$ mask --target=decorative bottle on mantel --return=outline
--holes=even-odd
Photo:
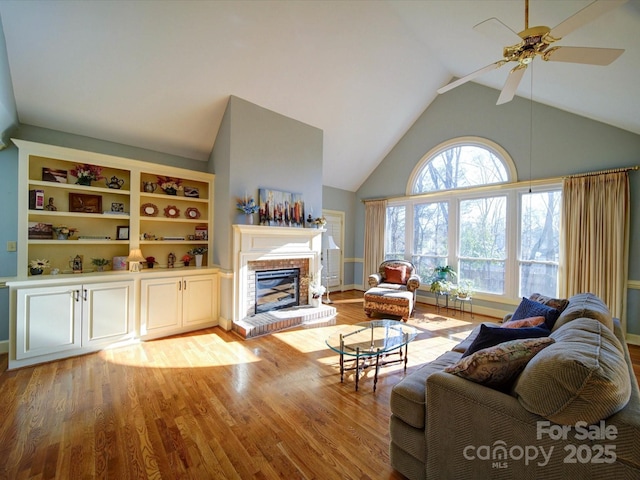
[[[174,268],[176,258],[175,254],[171,252],[168,256],[168,268]]]

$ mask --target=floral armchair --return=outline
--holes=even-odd
[[[413,264],[403,260],[389,260],[381,263],[377,273],[369,275],[368,280],[369,288],[364,296],[364,311],[369,316],[373,313],[389,314],[401,316],[406,321],[411,315],[416,301],[416,292],[420,285],[420,279]]]

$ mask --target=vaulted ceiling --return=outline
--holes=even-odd
[[[501,58],[503,45],[472,30],[474,25],[495,16],[516,32],[524,29],[524,0],[330,1],[24,1],[0,0],[0,7],[19,122],[201,160],[209,158],[229,95],[235,95],[266,108],[324,130],[323,185],[355,191],[437,95],[436,90],[455,77],[461,77]],[[640,0],[632,0],[565,37],[561,45],[624,48],[626,53],[608,67],[536,61],[534,83],[524,78],[516,94],[640,134],[640,99],[637,84],[640,73]],[[529,25],[555,25],[590,4],[592,0],[531,0]],[[510,68],[506,66],[474,80],[496,90],[496,100]],[[444,95],[456,95],[455,89]]]

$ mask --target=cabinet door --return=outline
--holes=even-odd
[[[114,282],[84,285],[82,293],[84,303],[83,308],[83,346],[110,343],[130,338],[133,331],[133,301],[132,297],[133,287],[133,281],[124,281],[120,282]]]
[[[215,310],[215,303],[217,288],[217,277],[214,275],[199,275],[183,278],[183,326],[190,326],[214,322],[216,317]]]
[[[170,277],[169,278],[151,279],[141,280],[141,336],[151,335],[155,336],[163,334],[170,334],[182,325],[182,278]]]
[[[16,331],[16,359],[23,359],[73,350],[81,348],[81,318],[82,308],[81,287],[77,285],[67,286],[21,289],[17,290],[16,309],[17,314]]]

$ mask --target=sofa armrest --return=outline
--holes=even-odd
[[[373,274],[369,275],[368,280],[369,287],[377,287],[382,280],[382,276],[378,273]]]
[[[414,274],[409,277],[409,278],[407,282],[407,290],[413,292],[417,290],[419,288],[420,284],[420,279],[419,275],[415,274]]]
[[[505,478],[596,478],[600,475],[609,478],[625,478],[633,468],[619,461],[614,463],[586,464],[565,462],[571,451],[566,445],[593,445],[593,440],[575,439],[575,429],[568,433],[566,439],[551,438],[548,428],[556,425],[524,409],[515,397],[444,372],[437,372],[428,377],[426,384],[427,398],[426,408],[427,422],[426,434],[427,456],[427,478],[494,478],[498,472],[506,473]],[[535,457],[525,462],[525,458],[515,459],[509,456],[510,451],[516,454],[521,451]],[[594,443],[617,443],[598,441]],[[538,439],[538,429],[542,432]]]

